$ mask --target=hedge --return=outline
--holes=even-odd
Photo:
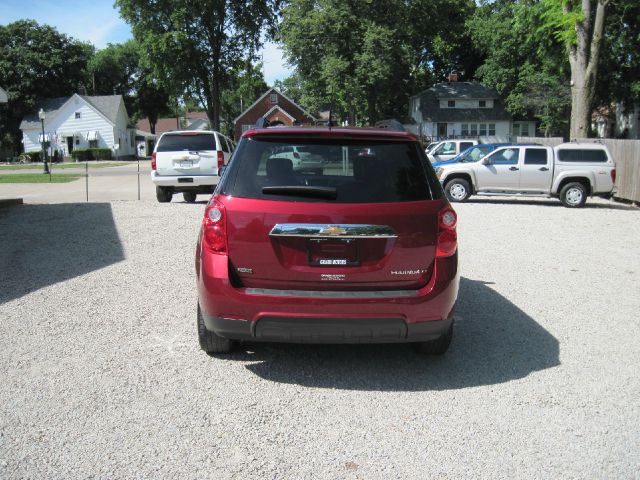
[[[94,160],[108,160],[112,159],[112,153],[111,149],[107,148],[88,148],[86,149],[74,149],[70,155],[77,161]]]
[[[31,158],[32,163],[33,162],[40,162],[41,160],[42,155],[42,151],[30,151],[25,153]]]

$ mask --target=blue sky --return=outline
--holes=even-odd
[[[35,20],[39,23],[46,23],[55,27],[61,32],[78,39],[90,42],[100,49],[105,47],[109,43],[120,43],[132,37],[130,27],[119,16],[113,0],[60,0],[56,1],[38,0],[0,0],[0,24],[5,25],[14,21],[27,18]],[[282,57],[282,51],[274,44],[268,43],[263,50],[265,80],[271,86],[276,79],[282,79],[290,75],[290,69],[286,66]]]

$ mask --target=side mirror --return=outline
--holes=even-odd
[[[480,163],[484,165],[490,165],[492,163],[490,158],[486,157],[482,159]]]

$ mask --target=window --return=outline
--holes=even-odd
[[[229,153],[230,151],[225,137],[221,136],[218,136],[218,139],[220,143],[222,151],[226,153]]]
[[[456,147],[454,142],[443,142],[434,153],[434,155],[455,155],[456,153]]]
[[[538,148],[526,148],[525,151],[525,157],[524,162],[526,165],[530,164],[531,165],[547,165],[547,150]]]
[[[520,124],[514,123],[513,126],[513,136],[519,136],[520,134]]]
[[[514,165],[518,163],[519,152],[519,148],[509,148],[495,152],[490,156],[491,164],[498,165]]]
[[[494,123],[490,123],[489,125],[488,123],[488,132],[489,136],[495,136],[496,134],[496,126]]]
[[[80,119],[81,117],[81,112],[75,112],[75,119]]]
[[[461,124],[461,135],[464,136],[468,136],[469,134],[469,125],[467,124]]]
[[[521,126],[521,132],[522,136],[529,136],[529,124],[527,123],[522,123]]]
[[[460,145],[460,151],[462,152],[473,146],[473,143],[469,142],[461,142]]]
[[[487,124],[479,124],[479,135],[482,136],[486,136],[487,134]]]
[[[478,134],[478,124],[470,124],[470,135],[473,136],[477,136]]]
[[[455,108],[455,100],[449,100],[448,103],[448,108]]]
[[[242,133],[243,133],[249,130],[254,126],[250,124],[243,124],[242,127]]]
[[[96,148],[98,147],[98,143],[97,140],[90,140],[89,143],[89,148]]]
[[[80,140],[77,136],[75,139],[75,144],[78,145],[80,144]]]
[[[216,151],[216,142],[213,134],[209,133],[187,134],[177,134],[165,134],[160,140],[156,150],[157,152],[178,151]]]
[[[479,108],[486,108],[486,101],[484,100],[480,100],[479,103]]]
[[[278,98],[277,94],[273,93],[271,94],[270,95],[270,100],[272,104],[277,104],[278,102]]]
[[[604,149],[578,149],[568,148],[558,150],[558,159],[564,162],[568,162],[603,163],[608,161],[608,157]]]
[[[417,143],[346,139],[305,139],[303,143],[292,143],[285,138],[269,139],[255,137],[239,143],[238,150],[227,174],[229,179],[223,187],[225,194],[239,197],[285,201],[325,202],[348,203],[392,202],[414,201],[438,198],[435,176],[422,164],[420,152]],[[313,185],[336,189],[335,198],[298,197],[292,194],[282,195],[263,191],[263,187],[281,185]],[[303,157],[308,151],[309,159],[319,164],[318,170],[322,173],[309,173],[297,168],[291,156],[282,156],[282,151],[292,147]]]

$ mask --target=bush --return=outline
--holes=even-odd
[[[42,160],[42,151],[28,151],[30,152],[25,152],[31,159],[32,162],[41,162]]]
[[[111,149],[107,148],[89,148],[85,149],[74,149],[70,155],[77,161],[96,160],[108,160],[112,159],[112,153]]]

